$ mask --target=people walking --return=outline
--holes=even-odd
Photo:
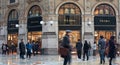
[[[31,57],[31,55],[32,51],[31,53],[32,49],[32,45],[31,42],[28,42],[26,45],[27,53],[26,57],[30,59]]]
[[[25,52],[25,45],[23,41],[23,39],[21,39],[21,43],[20,41],[19,45],[20,57],[22,59],[26,59],[24,58]]]
[[[109,65],[112,65],[112,62],[116,55],[116,50],[115,43],[114,36],[111,36],[109,42],[108,47],[109,45],[109,49],[108,56],[110,58],[109,61]]]
[[[67,56],[64,57],[64,61],[63,65],[65,65],[69,64],[70,65],[71,63],[71,50],[70,41],[70,37],[69,36],[71,31],[70,30],[66,30],[66,34],[63,38],[63,42],[62,45],[63,47],[68,49],[68,51]]]
[[[86,39],[84,44],[83,51],[83,62],[85,59],[85,54],[87,58],[88,61],[89,59],[88,51],[89,49],[89,45]]]
[[[98,49],[100,57],[100,64],[104,64],[105,62],[105,47],[106,43],[104,37],[102,36],[100,36],[100,38],[98,42]]]
[[[83,46],[81,41],[80,40],[79,38],[77,44],[76,42],[76,47],[77,51],[78,59],[81,59],[82,50],[82,46]]]

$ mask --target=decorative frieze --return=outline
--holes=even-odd
[[[8,4],[7,7],[10,8],[16,7],[20,4],[18,3],[11,3],[13,4]]]
[[[99,2],[100,1],[108,1],[113,2],[113,0],[95,0]]]
[[[37,2],[41,2],[43,0],[26,0],[28,4],[29,3],[30,5],[30,3]]]
[[[71,1],[69,0],[61,0],[64,1]],[[78,0],[70,0],[73,1],[80,1]]]

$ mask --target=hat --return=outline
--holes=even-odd
[[[70,33],[72,31],[70,30],[66,30],[66,33]]]

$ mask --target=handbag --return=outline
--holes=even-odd
[[[68,55],[69,51],[70,50],[66,48],[61,46],[59,49],[60,56],[63,58],[64,58]]]

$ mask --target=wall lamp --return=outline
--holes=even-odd
[[[92,24],[91,20],[90,22],[88,18],[88,22],[87,25],[89,26]]]
[[[17,24],[15,24],[15,26],[16,28],[21,27],[23,27],[21,25]]]
[[[19,26],[19,24],[17,24],[14,26],[18,28]]]
[[[52,26],[54,22],[52,20],[47,22],[43,21],[40,21],[40,24],[45,25],[49,25],[50,24]]]

